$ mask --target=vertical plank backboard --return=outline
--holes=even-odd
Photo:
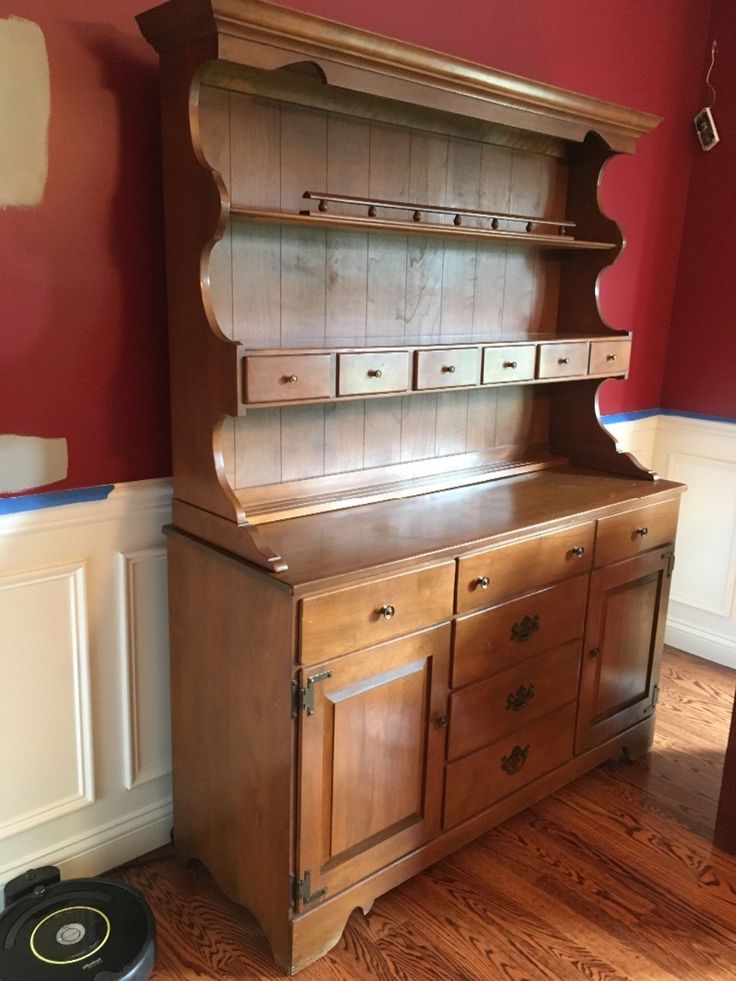
[[[473,335],[477,337],[492,337],[501,334],[507,255],[507,250],[504,246],[481,242],[477,247],[476,266],[476,290],[474,304]],[[481,169],[479,183],[479,210],[508,213],[510,205],[512,151],[507,148],[483,145],[481,156]]]
[[[497,390],[497,445],[522,447],[529,444],[546,443],[548,434],[550,397],[544,387],[509,386]]]
[[[356,343],[365,338],[367,316],[368,236],[367,232],[326,232],[326,338],[352,338]],[[333,114],[327,117],[327,179],[326,190],[333,193],[365,197],[369,191],[369,162],[370,126],[369,121]]]
[[[525,248],[509,248],[507,259],[502,324],[503,332],[512,334],[529,333],[537,254]],[[539,205],[541,156],[526,151],[513,150],[511,177],[510,213],[537,216]]]
[[[248,347],[278,346],[281,336],[281,235],[278,227],[238,221],[233,224],[232,272],[235,337]],[[281,205],[280,172],[281,165],[280,124],[281,109],[278,103],[232,92],[231,97],[231,157],[232,161],[231,196],[234,203],[246,203],[250,206],[278,210]]]
[[[366,343],[378,338],[395,335],[403,337],[405,326],[405,301],[407,266],[407,237],[401,236],[371,234],[368,244],[368,270]],[[408,131],[372,122],[370,129],[369,168],[369,192],[372,198],[409,201],[409,171],[411,155],[411,137]]]
[[[402,398],[397,397],[365,402],[364,442],[364,458],[367,466],[383,466],[401,462]]]
[[[349,401],[325,406],[324,430],[325,436],[325,458],[324,467],[326,475],[359,470],[364,467],[364,430],[365,422],[364,403],[360,401]]]
[[[466,441],[466,448],[467,452],[476,451],[483,451],[494,447],[496,438],[496,423],[497,389],[481,389],[468,392],[467,434]]]
[[[475,297],[477,244],[473,242],[460,242],[446,241],[444,251],[442,278],[441,329],[442,337],[457,334],[472,334]],[[479,143],[466,140],[450,139],[448,146],[447,171],[444,206],[477,210],[479,199],[482,149]],[[464,219],[465,224],[478,224],[470,219]]]
[[[436,433],[437,395],[433,394],[406,396],[402,398],[401,461],[406,462],[427,459],[434,455]]]
[[[325,406],[320,404],[285,408],[281,410],[281,438],[282,480],[287,481],[323,475],[325,464]]]
[[[419,237],[411,236],[408,245],[405,318],[407,339],[427,341],[438,338],[441,324],[442,272],[444,250],[444,241],[435,237]],[[432,203],[444,200],[446,184],[448,149],[448,138],[439,135],[416,132],[412,132],[409,180],[410,200],[417,203]]]
[[[282,270],[281,275],[281,343],[285,346],[296,346],[314,343],[324,344],[325,328],[326,237],[324,230],[292,228],[284,226],[281,233]],[[327,115],[324,111],[282,104],[281,112],[281,209],[296,214],[303,206],[303,191],[308,190],[324,190],[327,179]]]
[[[443,456],[465,452],[467,436],[468,416],[468,392],[446,392],[437,394],[435,445],[435,456]]]
[[[282,478],[281,449],[281,408],[255,410],[248,412],[246,416],[235,419],[236,439],[236,487],[256,486],[280,482]]]

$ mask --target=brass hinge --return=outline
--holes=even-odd
[[[667,555],[668,561],[667,572],[666,574],[669,579],[672,576],[675,565],[675,554],[676,553],[672,552]]]
[[[652,708],[656,707],[659,700],[660,690],[659,686],[655,684],[653,688],[652,695]]]
[[[314,893],[311,892],[311,870],[305,870],[303,879],[291,874],[292,886],[292,897],[294,906],[298,908],[300,904],[305,905],[310,904],[325,895],[327,891],[324,887],[318,890]]]
[[[314,685],[317,683],[332,677],[333,671],[325,671],[308,677],[306,687],[301,688],[296,681],[292,682],[292,718],[297,718],[300,712],[305,711],[308,716],[314,715]]]

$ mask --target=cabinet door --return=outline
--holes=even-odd
[[[300,713],[298,876],[305,879],[308,871],[310,894],[315,897],[324,889],[330,895],[426,842],[439,831],[447,716],[450,625],[443,625],[349,655],[300,673],[303,689],[318,673],[322,678],[312,684],[313,714]]]
[[[673,558],[672,551],[655,550],[595,571],[592,575],[582,668],[576,746],[579,753],[598,745],[651,715],[656,703],[656,692]]]

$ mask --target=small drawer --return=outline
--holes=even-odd
[[[245,403],[275,402],[306,399],[333,398],[335,393],[334,354],[309,354],[305,355],[249,355],[244,358]]]
[[[410,386],[410,368],[409,353],[402,351],[392,352],[360,353],[338,354],[338,395],[345,396],[408,391]]]
[[[456,622],[452,675],[452,687],[456,688],[509,669],[542,653],[583,636],[589,576],[582,575],[560,584],[482,612],[459,618]]]
[[[589,349],[588,341],[547,344],[540,344],[539,349],[537,373],[537,378],[559,378],[571,376],[585,376],[588,371]]]
[[[603,566],[675,540],[680,498],[640,508],[598,520],[595,553],[595,566]]]
[[[594,536],[594,521],[497,547],[459,560],[456,610],[461,613],[491,605],[502,599],[523,593],[558,580],[587,570],[591,567]]]
[[[534,378],[536,351],[536,345],[527,345],[484,347],[482,383],[487,384],[510,383]]]
[[[595,340],[590,343],[590,351],[588,373],[592,375],[607,374],[624,374],[628,371],[630,359],[631,343],[630,339],[608,339],[604,340]]]
[[[572,703],[535,721],[511,735],[502,738],[483,749],[446,766],[446,789],[443,827],[447,829],[483,810],[561,765],[572,757],[576,709],[576,704]]]
[[[480,383],[480,373],[481,357],[479,348],[448,348],[440,350],[425,350],[416,352],[416,390],[476,385]]]
[[[578,639],[562,647],[527,661],[491,678],[469,686],[451,696],[448,760],[458,759],[522,727],[553,710],[576,699],[580,664],[581,641]]]
[[[389,639],[450,618],[452,614],[452,598],[454,582],[454,562],[448,562],[441,565],[370,582],[302,600],[301,615],[300,663],[314,663]]]

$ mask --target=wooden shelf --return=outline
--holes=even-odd
[[[616,243],[585,241],[559,235],[549,235],[501,230],[491,230],[461,226],[447,225],[382,218],[375,218],[324,213],[310,214],[293,214],[279,211],[231,207],[230,216],[235,219],[292,225],[303,227],[317,227],[348,230],[363,229],[376,232],[420,236],[433,236],[471,240],[495,241],[518,246],[566,251],[596,251],[616,249]]]
[[[327,512],[390,500],[407,498],[436,492],[564,466],[567,462],[565,457],[541,454],[533,458],[521,460],[492,459],[479,465],[458,469],[446,469],[436,472],[438,460],[433,461],[435,472],[419,473],[409,477],[399,475],[403,472],[421,470],[419,465],[395,467],[394,479],[379,478],[371,482],[366,471],[353,476],[344,474],[312,479],[312,493],[303,489],[290,495],[288,484],[242,489],[236,492],[247,513],[249,524],[256,525],[280,521],[299,516]]]

